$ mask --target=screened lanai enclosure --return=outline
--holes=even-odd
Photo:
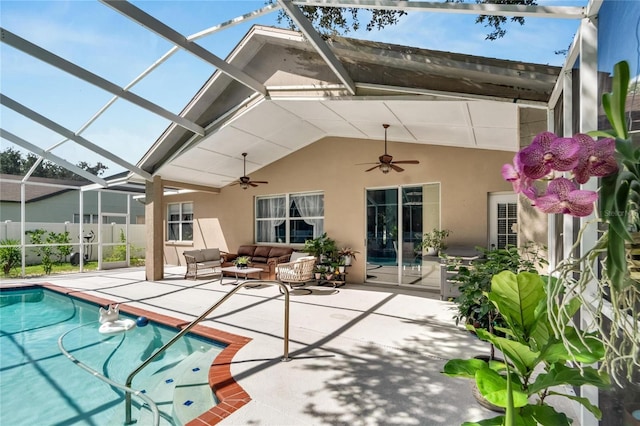
[[[3,175],[0,179],[2,194],[0,213],[0,237],[5,251],[14,250],[20,255],[12,265],[12,272],[25,276],[59,272],[83,271],[86,265],[93,264],[92,269],[108,269],[142,264],[144,259],[145,237],[144,214],[144,190],[138,185],[124,184],[114,185],[109,188],[96,188],[82,181],[63,181],[35,177],[25,181],[19,180],[17,176]],[[42,265],[42,268],[30,268],[31,272],[26,274],[26,266]]]

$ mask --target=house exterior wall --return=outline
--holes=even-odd
[[[452,245],[486,246],[488,229],[488,193],[511,190],[511,185],[503,180],[500,171],[503,164],[512,160],[513,152],[494,151],[415,144],[389,142],[388,152],[396,159],[415,159],[420,161],[420,165],[407,165],[404,172],[384,174],[377,169],[366,173],[368,166],[357,164],[375,162],[385,148],[381,140],[325,138],[251,174],[252,180],[266,180],[270,184],[244,190],[236,186],[222,188],[219,194],[194,193],[166,196],[163,203],[165,221],[164,232],[166,236],[166,212],[168,203],[194,201],[194,243],[165,243],[164,256],[167,264],[184,265],[182,251],[193,248],[218,247],[222,250],[234,252],[240,244],[254,243],[254,196],[313,191],[324,191],[325,215],[324,230],[342,246],[352,247],[361,253],[350,270],[348,281],[358,283],[365,280],[365,189],[441,182],[441,227],[453,230],[447,242]]]
[[[39,222],[62,223],[66,221],[73,222],[75,214],[79,214],[79,191],[71,190],[66,192],[26,203],[26,222]],[[126,194],[102,192],[101,209],[103,213],[127,213],[127,207]],[[21,219],[21,204],[14,202],[0,202],[0,222],[10,220],[18,223]],[[84,215],[92,214],[98,216],[98,192],[84,192],[83,211]],[[135,225],[137,217],[144,218],[144,205],[132,199],[131,204],[131,223]],[[123,219],[113,219],[118,223],[125,223]]]

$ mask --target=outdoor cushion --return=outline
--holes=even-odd
[[[198,262],[213,261],[220,260],[221,256],[220,255],[220,250],[217,248],[212,248],[210,249],[204,249],[200,250],[200,256],[202,256],[202,260],[201,261],[197,255],[196,257],[196,261]]]
[[[306,257],[309,256],[307,253],[301,252],[296,252],[294,251],[291,255],[289,261],[292,262],[293,262]]]
[[[272,258],[276,258],[287,255],[291,254],[294,250],[290,247],[280,247],[276,246],[274,247],[270,247],[270,250],[267,256],[267,257]]]
[[[240,245],[237,252],[238,256],[247,256],[252,257],[256,248],[256,246],[250,245]]]
[[[271,246],[256,246],[255,250],[253,255],[256,257],[264,258],[266,263],[266,259],[271,256],[269,256],[269,253],[271,249]]]

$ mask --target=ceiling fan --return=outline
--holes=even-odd
[[[268,181],[254,181],[250,180],[249,176],[246,175],[246,159],[247,153],[241,153],[244,158],[244,172],[242,177],[230,184],[230,186],[236,185],[240,185],[241,189],[247,189],[249,186],[256,187],[260,184],[268,184]]]
[[[385,135],[384,142],[385,140],[385,153],[379,157],[379,163],[363,163],[366,164],[376,164],[376,166],[370,168],[365,171],[368,172],[378,168],[385,174],[389,172],[392,169],[399,173],[405,170],[396,164],[419,164],[419,160],[409,160],[393,161],[393,157],[387,153],[387,130],[390,124],[383,124]]]

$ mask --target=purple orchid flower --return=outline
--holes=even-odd
[[[611,138],[603,139],[596,141],[588,135],[578,133],[573,137],[581,146],[578,163],[574,170],[574,175],[576,180],[579,184],[583,184],[587,182],[591,176],[597,176],[601,177],[610,175],[618,171],[618,165],[614,156],[615,148],[615,140]]]
[[[594,207],[594,202],[598,199],[598,195],[595,191],[579,190],[575,183],[565,178],[555,178],[549,185],[546,194],[537,198],[536,203],[537,208],[545,213],[562,214],[569,214],[573,216],[581,217],[590,215],[593,211]]]
[[[533,180],[522,173],[522,165],[518,153],[514,157],[513,164],[504,164],[501,171],[503,178],[507,181],[511,182],[515,193],[521,193],[531,200],[536,200],[538,193]]]
[[[561,138],[550,132],[543,132],[536,135],[531,144],[520,151],[519,155],[523,173],[528,177],[532,179],[539,179],[549,174],[552,170],[561,171],[566,171],[573,170],[578,163],[578,157],[580,149],[580,143],[572,138]]]

